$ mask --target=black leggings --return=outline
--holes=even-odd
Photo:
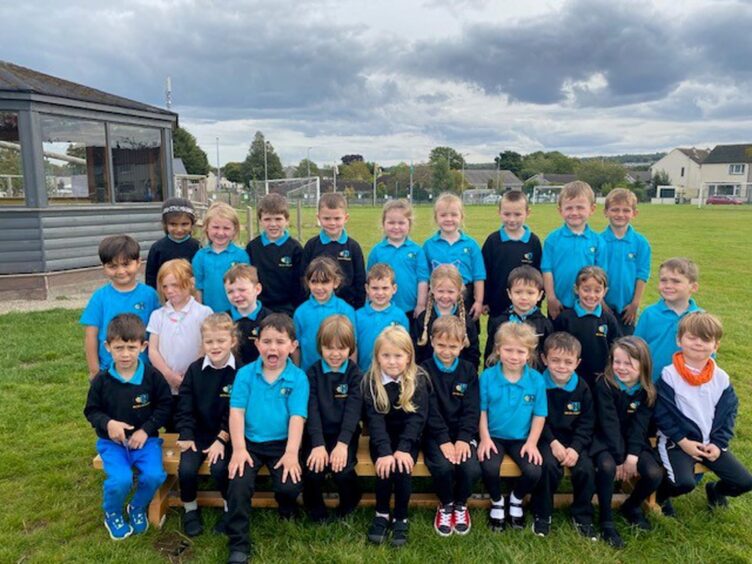
[[[643,450],[639,455],[637,465],[639,477],[632,492],[624,503],[626,507],[639,507],[651,494],[657,490],[663,478],[663,470],[657,460],[654,452],[650,450]],[[594,456],[595,470],[595,483],[600,510],[600,523],[613,522],[612,507],[611,509],[617,463],[609,451],[602,451]]]
[[[348,456],[345,468],[339,472],[332,472],[329,464],[322,472],[315,472],[309,469],[304,465],[304,476],[303,497],[306,508],[310,510],[324,507],[322,487],[326,477],[330,472],[337,487],[340,501],[339,507],[345,511],[356,507],[360,499],[361,494],[355,467],[357,463],[357,454],[359,433],[356,433],[348,448]],[[326,444],[324,446],[329,454],[336,445],[337,441],[336,437],[325,437]],[[312,450],[310,445],[305,446],[303,459],[305,463]]]
[[[394,472],[390,473],[389,477],[385,479],[376,476],[375,489],[375,493],[376,505],[375,509],[377,513],[388,514],[390,510],[390,500],[393,491],[394,493],[394,503],[393,516],[395,520],[403,520],[408,518],[408,507],[412,489],[412,478],[411,473],[406,472],[402,472],[395,468]],[[378,455],[373,447],[370,450],[372,460],[375,465]],[[414,461],[417,461],[418,450],[410,453]],[[396,451],[396,441],[393,441],[393,447]]]
[[[427,439],[423,448],[425,462],[431,474],[434,487],[442,505],[453,503],[464,506],[471,494],[473,485],[482,473],[474,444],[470,445],[471,452],[469,457],[465,462],[455,465],[445,458],[441,451],[438,443],[434,440]]]
[[[501,489],[500,467],[506,453],[512,458],[519,468],[522,474],[515,482],[512,492],[517,499],[521,499],[526,495],[532,492],[542,475],[542,466],[536,465],[530,462],[527,457],[522,457],[520,451],[525,443],[524,439],[519,441],[491,438],[499,452],[495,453],[491,452],[491,457],[481,462],[482,475],[484,484],[492,500],[499,500],[502,494]]]
[[[199,468],[207,456],[202,451],[211,445],[203,444],[196,442],[196,451],[188,450],[181,453],[178,472],[181,502],[190,502],[196,500],[197,496]],[[210,474],[215,481],[223,499],[227,500],[228,476],[228,467],[232,452],[229,444],[225,449],[224,458],[218,459],[215,463],[210,465]]]

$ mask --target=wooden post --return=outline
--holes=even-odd
[[[253,207],[247,205],[247,211],[246,226],[248,238],[249,243],[254,237],[254,222]]]
[[[297,222],[298,240],[302,242],[302,200],[298,199],[296,208],[297,210]]]

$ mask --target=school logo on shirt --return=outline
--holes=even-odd
[[[335,399],[343,399],[348,397],[348,394],[349,388],[348,384],[339,384],[335,389]]]
[[[608,328],[607,324],[602,324],[597,327],[595,336],[598,337],[607,337],[608,332]]]
[[[230,264],[230,267],[233,267],[237,265],[238,264],[242,264],[236,261],[232,261]]]
[[[342,260],[349,261],[351,260],[351,255],[349,250],[345,249],[345,250],[340,251],[338,255],[338,260]]]
[[[406,256],[407,256],[407,258],[411,260],[416,258],[416,253],[412,252],[408,252]]]
[[[463,247],[463,253],[466,254],[470,254],[471,251],[469,247],[465,247],[464,249]]]
[[[569,402],[566,406],[565,415],[579,415],[581,412],[581,402]]]
[[[259,333],[259,327],[257,326],[252,329],[248,337],[249,341],[254,342],[258,339]]]
[[[635,260],[636,256],[636,254],[632,252],[629,252],[627,255],[628,260]]]
[[[221,390],[220,397],[230,397],[232,390],[233,384],[229,384],[224,386]]]
[[[525,394],[523,397],[523,402],[526,404],[531,404],[535,402],[536,396],[535,394]]]
[[[138,409],[146,407],[150,405],[150,399],[148,393],[144,393],[139,395],[134,398],[134,404],[131,409]]]
[[[631,401],[628,406],[628,413],[635,413],[641,404],[640,400],[636,399],[632,401]]]
[[[454,396],[464,396],[466,392],[468,385],[465,383],[460,383],[455,386],[453,391],[452,394]]]
[[[146,306],[144,302],[139,302],[133,305],[134,309],[138,311],[142,311],[146,309]]]
[[[528,252],[523,255],[522,263],[532,263],[533,259],[533,254],[532,252]]]
[[[292,258],[289,256],[284,256],[280,258],[280,261],[278,266],[283,267],[291,267],[292,265]]]
[[[593,254],[596,252],[596,248],[595,246],[591,246],[589,249],[589,251],[592,255]]]
[[[283,397],[289,397],[294,389],[291,387],[281,387],[280,390],[280,395]]]

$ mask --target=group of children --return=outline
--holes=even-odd
[[[376,474],[376,513],[366,536],[372,542],[401,546],[407,541],[412,469],[422,451],[439,500],[433,528],[440,536],[469,533],[472,524],[466,503],[479,476],[490,496],[489,526],[494,530],[524,527],[523,500],[529,494],[533,532],[544,537],[550,530],[553,494],[568,467],[574,494],[571,514],[578,533],[596,541],[591,498],[599,496],[600,537],[614,547],[624,546],[610,512],[615,480],[637,480],[621,511],[629,523],[645,530],[651,526],[639,506],[656,490],[665,515],[675,515],[670,499],[695,487],[694,462],[701,461],[721,479],[706,486],[711,508],[752,488],[752,476],[728,450],[738,403],[728,377],[713,360],[723,332],[718,318],[700,311],[691,297],[698,284],[698,269],[689,259],[668,259],[659,268],[660,301],[643,312],[635,328],[638,307],[650,272],[650,245],[629,223],[637,215],[636,196],[621,188],[608,193],[604,209],[610,225],[599,235],[586,224],[595,209],[594,193],[586,183],[572,182],[562,189],[558,206],[565,223],[541,243],[525,223],[530,211],[523,192],[506,192],[499,205],[502,226],[480,246],[462,230],[463,208],[459,197],[445,193],[436,200],[434,214],[439,230],[420,247],[409,238],[413,217],[408,201],[388,201],[381,216],[385,237],[364,260],[359,244],[346,232],[347,204],[342,194],[323,194],[317,216],[322,231],[303,247],[288,234],[289,212],[285,198],[274,193],[262,198],[257,211],[262,232],[243,249],[234,243],[240,226],[236,212],[224,203],[213,203],[204,219],[206,247],[191,238],[195,215],[189,201],[171,198],[162,207],[166,237],[151,246],[145,277],[157,290],[138,282],[139,244],[128,236],[106,237],[98,250],[109,284],[95,292],[81,317],[91,384],[85,414],[98,433],[97,448],[105,467],[104,503],[105,525],[114,540],[147,530],[146,507],[164,478],[158,428],[179,433],[179,476],[184,532],[193,537],[204,530],[197,502],[197,471],[207,457],[226,506],[214,530],[228,534],[231,562],[246,562],[250,549],[248,525],[257,471],[268,467],[281,517],[294,517],[300,492],[311,520],[324,523],[329,517],[322,495],[322,480],[331,473],[340,492],[340,517],[356,509],[361,498],[355,467],[362,420],[366,426]],[[501,492],[500,465],[508,454],[521,470],[506,500]],[[480,376],[479,317],[489,315],[483,372]],[[137,489],[123,516],[135,466],[139,473]],[[545,295],[548,316],[540,310]],[[657,450],[649,441],[657,433]]]

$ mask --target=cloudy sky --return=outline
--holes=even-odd
[[[255,130],[263,130],[286,164],[297,163],[310,147],[311,160],[330,163],[349,152],[386,164],[425,160],[432,146],[449,145],[466,155],[470,162],[490,161],[500,151],[559,150],[571,155],[613,154],[752,141],[752,3],[748,1],[702,0],[493,0],[326,0],[304,1],[78,0],[33,0],[0,3],[0,58],[136,100],[163,106],[166,76],[172,76],[173,108],[216,164],[215,140],[219,137],[220,161],[243,160]]]

